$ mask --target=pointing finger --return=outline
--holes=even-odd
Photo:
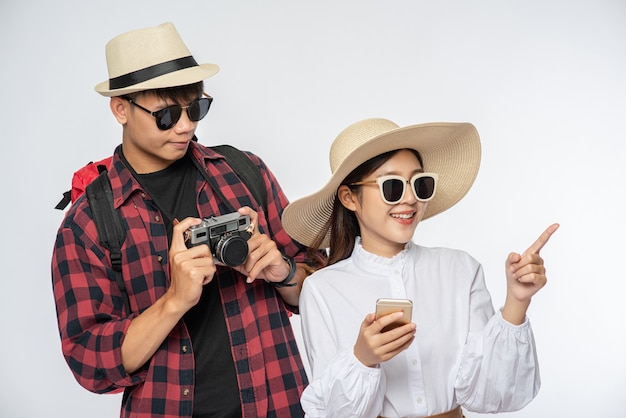
[[[523,254],[539,254],[539,251],[543,248],[550,238],[553,233],[559,228],[559,224],[556,223],[549,226],[540,236]]]

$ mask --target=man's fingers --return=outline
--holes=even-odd
[[[180,222],[176,220],[174,222],[174,227],[172,237],[172,243],[170,248],[174,250],[181,251],[186,249],[185,238],[185,232],[192,226],[201,223],[201,219],[189,217]]]
[[[248,229],[247,230],[250,234],[251,235],[255,235],[253,234],[258,233],[258,214],[252,209],[249,207],[245,206],[237,210],[242,215],[248,215],[250,218],[250,224]]]
[[[539,254],[539,251],[543,248],[550,238],[553,233],[559,228],[559,224],[555,223],[548,227],[540,236],[523,254]]]

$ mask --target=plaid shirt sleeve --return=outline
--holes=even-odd
[[[98,393],[117,391],[121,388],[136,384],[142,379],[141,373],[133,377],[126,374],[121,364],[121,344],[132,317],[121,317],[121,299],[115,283],[110,277],[115,275],[108,262],[107,255],[97,242],[95,226],[88,218],[89,212],[87,203],[82,198],[68,212],[58,232],[53,253],[52,264],[53,289],[55,300],[63,353],[71,369],[79,383],[88,390]]]

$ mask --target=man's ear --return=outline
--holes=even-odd
[[[356,207],[357,201],[357,195],[346,185],[341,185],[338,189],[337,193],[337,197],[342,205],[352,212],[356,211],[357,205]]]
[[[130,103],[126,100],[119,97],[111,97],[110,102],[110,108],[114,116],[118,122],[122,125],[126,124],[127,120],[127,112],[129,111]]]

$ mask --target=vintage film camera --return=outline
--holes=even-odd
[[[242,215],[237,212],[234,212],[216,217],[204,218],[201,224],[192,226],[186,231],[185,241],[188,248],[202,244],[208,245],[214,258],[223,264],[232,267],[240,266],[246,260],[248,253],[248,249],[247,240],[251,237],[250,218],[248,215]]]

